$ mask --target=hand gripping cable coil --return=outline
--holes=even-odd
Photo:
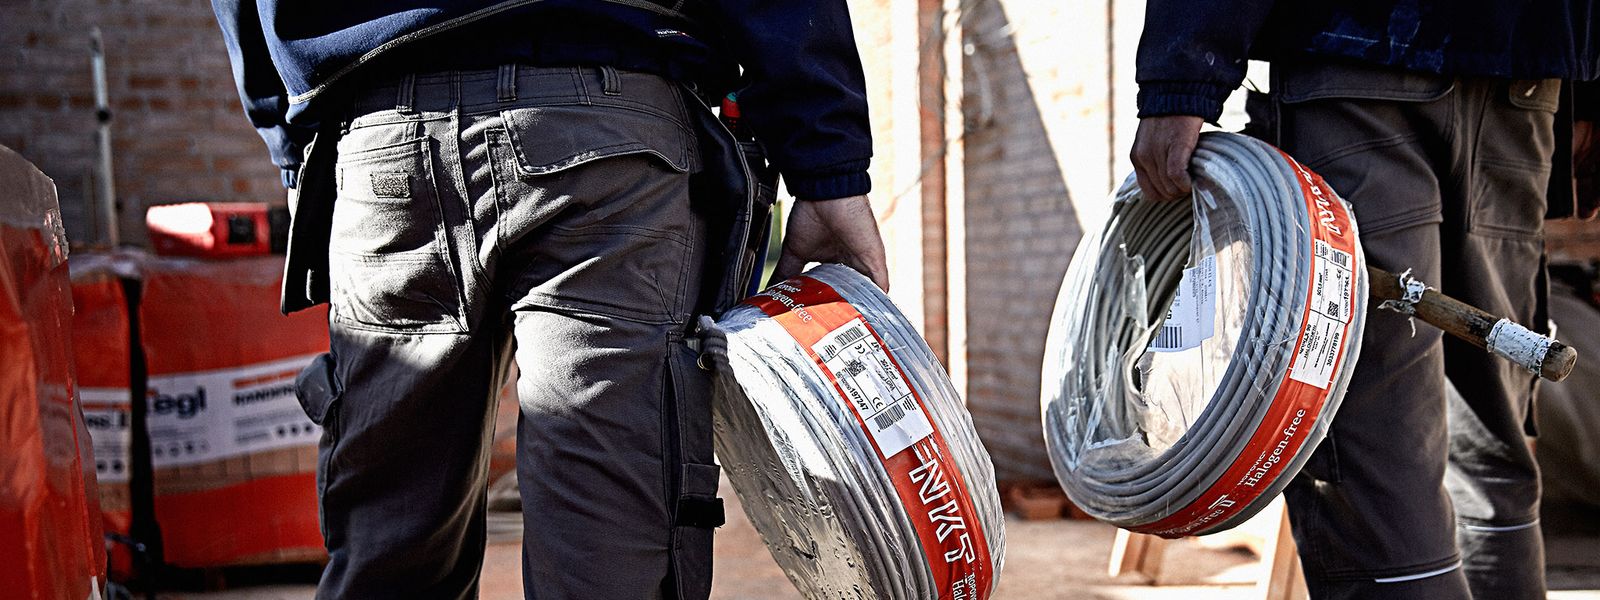
[[[1170,537],[1206,534],[1228,529],[1249,518],[1282,490],[1321,441],[1340,403],[1360,348],[1368,294],[1365,263],[1349,208],[1319,177],[1267,143],[1234,134],[1204,133],[1193,158],[1194,201],[1157,202],[1144,198],[1131,176],[1116,193],[1114,207],[1102,230],[1086,237],[1077,249],[1061,288],[1046,344],[1041,401],[1046,442],[1055,475],[1074,503],[1096,518],[1130,530]],[[1180,306],[1199,318],[1186,333],[1214,333],[1192,347],[1152,349]],[[1215,303],[1211,313],[1194,307]]]
[[[842,265],[820,265],[801,276],[775,285],[723,314],[715,324],[701,321],[715,372],[714,429],[715,447],[747,514],[789,579],[808,598],[934,599],[990,597],[1004,559],[1004,523],[989,456],[977,436],[965,407],[932,351],[887,297],[864,276]]]

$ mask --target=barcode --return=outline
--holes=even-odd
[[[1314,248],[1314,256],[1330,259],[1337,266],[1343,267],[1348,269],[1351,256],[1349,253],[1335,249],[1330,245],[1325,242],[1318,240]]]
[[[845,331],[838,336],[835,341],[842,345],[847,345],[865,337],[865,333],[864,329],[857,327]]]
[[[867,368],[865,364],[858,360],[851,360],[845,364],[842,371],[845,376],[852,377],[856,376],[864,372]]]
[[[893,425],[902,419],[906,415],[906,411],[901,405],[896,404],[891,406],[873,418],[879,430],[885,429]]]
[[[1155,348],[1168,349],[1179,348],[1183,345],[1182,328],[1177,326],[1165,325],[1161,329],[1156,336],[1150,347]]]
[[[821,354],[824,360],[830,360],[833,356],[837,354],[837,348],[832,344],[827,344],[823,346],[823,351]]]

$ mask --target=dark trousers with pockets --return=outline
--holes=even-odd
[[[319,587],[318,598],[476,598],[485,540],[486,470],[496,394],[514,355],[519,368],[518,470],[525,523],[523,572],[527,598],[705,598],[710,590],[711,528],[679,524],[681,499],[715,497],[719,469],[712,459],[708,381],[685,342],[699,290],[706,251],[704,218],[690,206],[688,181],[700,165],[689,112],[696,104],[677,86],[656,76],[605,69],[503,67],[497,70],[421,74],[369,85],[357,94],[339,145],[330,253],[331,349],[301,375],[301,400],[324,429],[319,477],[323,527],[331,558]]]
[[[1539,472],[1527,444],[1535,376],[1422,323],[1415,327],[1402,315],[1369,307],[1365,344],[1349,390],[1326,439],[1285,493],[1311,594],[1317,598],[1469,598],[1506,600],[1544,598],[1542,542],[1538,525]],[[1542,227],[1560,81],[1519,81],[1417,74],[1373,67],[1319,62],[1275,64],[1269,112],[1276,118],[1275,142],[1320,174],[1353,205],[1369,262],[1396,273],[1406,270],[1445,293],[1538,330],[1545,327]],[[1447,394],[1447,381],[1456,384],[1460,397]]]

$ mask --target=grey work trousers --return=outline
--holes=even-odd
[[[1538,523],[1539,473],[1527,442],[1536,377],[1425,324],[1413,328],[1405,316],[1371,307],[1360,362],[1328,436],[1286,492],[1293,529],[1313,598],[1469,598],[1510,600],[1544,598],[1543,549]],[[1274,64],[1270,109],[1276,120],[1275,142],[1324,177],[1353,206],[1370,263],[1396,273],[1406,270],[1447,294],[1536,329],[1544,329],[1543,219],[1559,87],[1558,80],[1520,81],[1428,75],[1346,64]],[[1459,388],[1461,397],[1447,401],[1447,378]]]
[[[331,556],[317,593],[321,599],[475,599],[484,550],[487,462],[496,395],[513,355],[520,368],[517,466],[524,514],[523,571],[526,598],[704,598],[709,594],[712,528],[684,516],[681,508],[715,496],[719,475],[712,456],[709,382],[686,343],[705,262],[704,218],[691,208],[688,182],[699,161],[688,110],[705,110],[677,86],[656,76],[597,68],[503,67],[497,70],[422,74],[367,86],[358,94],[337,150],[337,189],[330,248],[331,349],[300,376],[301,400],[310,416],[324,427],[318,475],[324,535]]]

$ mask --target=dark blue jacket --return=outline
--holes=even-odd
[[[1600,77],[1600,27],[1595,0],[1149,0],[1137,58],[1139,116],[1194,115],[1213,121],[1221,114],[1223,101],[1244,78],[1247,58],[1268,60],[1304,57],[1349,59],[1423,72],[1526,79],[1559,78],[1582,81]]]
[[[696,85],[713,98],[740,86],[741,123],[760,140],[793,194],[802,199],[826,199],[867,193],[871,142],[862,74],[845,0],[346,0],[211,0],[227,44],[246,113],[261,134],[290,187],[304,147],[323,114],[339,110],[340,95],[354,79],[430,70],[484,68],[515,62],[545,66],[601,65],[651,72]]]

